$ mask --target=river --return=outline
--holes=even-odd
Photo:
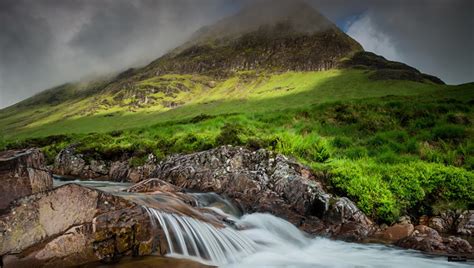
[[[213,193],[190,193],[195,199],[199,206],[210,208],[223,215],[229,219],[229,226],[221,228],[184,216],[170,214],[151,208],[152,203],[162,202],[163,196],[146,194],[128,193],[121,192],[132,184],[125,183],[86,181],[62,181],[55,179],[54,184],[58,186],[68,183],[75,183],[94,188],[121,196],[146,206],[150,203],[149,213],[156,225],[160,225],[165,231],[171,253],[164,257],[153,256],[142,258],[128,258],[114,265],[93,264],[86,267],[192,267],[198,268],[211,266],[228,267],[331,267],[415,267],[420,268],[427,267],[467,267],[474,265],[473,261],[466,263],[449,263],[445,257],[428,255],[416,251],[401,249],[395,247],[377,244],[369,244],[351,243],[319,237],[312,237],[302,232],[288,222],[269,214],[256,213],[243,215],[230,201]]]

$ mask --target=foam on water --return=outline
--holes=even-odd
[[[164,231],[171,250],[169,257],[189,259],[206,264],[224,267],[361,267],[452,267],[463,267],[467,265],[456,263],[448,263],[446,259],[438,257],[430,257],[414,251],[404,250],[376,244],[364,244],[350,243],[322,238],[313,238],[309,237],[287,221],[268,214],[250,214],[244,216],[236,222],[237,230],[230,227],[222,228],[217,228],[209,224],[184,216],[163,213],[152,209],[152,214],[157,218]]]
[[[468,267],[474,263],[449,263],[446,258],[429,256],[416,251],[402,249],[376,244],[366,244],[350,243],[317,237],[310,237],[285,220],[268,214],[255,213],[241,216],[239,210],[228,200],[213,193],[194,193],[198,206],[210,208],[219,214],[226,217],[234,224],[221,228],[205,222],[186,216],[168,213],[145,206],[156,228],[162,229],[167,241],[169,252],[168,257],[182,259],[187,259],[210,265],[233,268],[262,267],[335,267],[414,267],[418,268],[457,267]],[[73,181],[82,185],[96,188],[119,195],[124,196],[123,190],[128,184],[105,182],[89,182]],[[145,204],[152,199],[154,203],[160,201],[162,196],[135,194],[126,193],[126,196],[133,195]],[[62,182],[55,180],[56,186],[72,182]]]

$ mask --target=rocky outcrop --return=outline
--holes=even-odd
[[[373,71],[369,78],[373,80],[404,80],[418,82],[428,82],[441,85],[445,84],[442,80],[434,76],[422,73],[416,69],[403,63],[388,60],[383,57],[370,52],[361,51],[356,53],[351,57],[341,62],[340,67],[345,68],[368,69]]]
[[[439,235],[437,231],[429,227],[422,225],[417,225],[412,233],[412,234],[398,241],[396,244],[404,248],[419,250],[427,252],[436,253],[461,254],[463,253],[472,254],[472,247],[467,241],[457,237],[451,236],[446,238]]]
[[[469,210],[464,213],[460,216],[458,220],[458,224],[456,230],[458,234],[466,235],[470,236],[474,236],[474,210]]]
[[[349,199],[336,197],[326,191],[321,181],[316,179],[309,169],[281,155],[264,150],[252,151],[242,148],[225,146],[215,149],[193,154],[169,157],[158,166],[153,175],[157,178],[184,189],[191,189],[206,192],[214,192],[228,196],[237,202],[246,212],[268,212],[286,219],[306,231],[316,234],[324,234],[354,240],[359,240],[363,239],[373,232],[373,224]]]
[[[52,188],[52,178],[46,167],[43,154],[37,149],[30,149],[26,150],[14,150],[2,152],[0,154],[0,211],[8,207],[11,201],[32,194],[45,191]]]
[[[453,211],[449,210],[444,212],[443,212],[438,215],[430,217],[425,215],[419,218],[418,223],[421,225],[425,225],[430,227],[443,234],[451,234],[467,236],[474,236],[474,211],[470,210],[462,212],[460,211]]]
[[[5,267],[64,267],[102,260],[112,260],[121,256],[140,256],[150,254],[156,242],[153,238],[150,220],[146,212],[142,207],[122,198],[73,184],[69,184],[53,190],[25,197],[14,202],[7,212],[0,216],[0,253]]]
[[[142,166],[135,167],[130,165],[128,161],[119,161],[91,160],[87,161],[85,155],[76,153],[75,146],[70,146],[63,150],[56,156],[52,171],[56,175],[68,178],[116,181],[131,182],[138,182],[148,178],[155,168],[155,163],[156,159],[153,155],[149,155],[146,163]]]

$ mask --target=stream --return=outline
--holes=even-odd
[[[160,204],[167,202],[171,204],[178,203],[171,195],[131,193],[122,192],[132,184],[123,183],[96,181],[61,181],[55,178],[54,183],[55,187],[70,183],[76,183],[87,187],[91,187],[123,197],[142,205],[147,211],[155,226],[160,226],[167,238],[168,247],[171,252],[165,257],[152,256],[143,258],[127,258],[114,265],[93,264],[86,267],[206,267],[210,266],[229,267],[365,267],[470,267],[474,262],[462,263],[456,263],[448,262],[446,257],[427,255],[416,251],[401,249],[395,247],[377,244],[369,244],[351,243],[319,237],[312,237],[302,232],[287,221],[269,214],[256,213],[252,214],[244,214],[229,200],[214,193],[188,193],[195,201],[197,207],[209,210],[225,217],[227,225],[223,228],[219,228],[212,224],[189,216],[184,216],[160,209]]]

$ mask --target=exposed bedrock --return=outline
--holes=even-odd
[[[317,177],[306,167],[282,155],[265,150],[252,151],[241,147],[224,146],[219,148],[192,154],[171,156],[158,164],[149,164],[148,175],[143,175],[144,180],[128,189],[128,193],[113,195],[73,184],[66,185],[49,191],[51,184],[41,188],[41,192],[20,198],[12,202],[0,214],[0,256],[5,267],[18,267],[36,265],[56,267],[111,260],[124,256],[144,256],[153,252],[164,253],[168,251],[162,232],[143,206],[139,199],[128,198],[135,193],[151,193],[162,196],[154,208],[164,212],[185,215],[221,227],[225,219],[201,208],[196,208],[196,202],[191,195],[186,194],[186,189],[204,192],[215,192],[229,197],[247,213],[256,212],[271,213],[287,220],[309,233],[356,241],[377,238],[403,247],[438,253],[463,254],[472,253],[472,247],[465,240],[455,237],[443,237],[434,229],[421,225],[414,227],[409,218],[404,218],[391,227],[381,228],[375,224],[348,198],[336,196],[328,192],[322,180]],[[30,173],[23,171],[26,165],[31,169],[43,171],[42,154],[36,150],[28,150],[29,154],[18,154],[13,163],[3,152],[2,172],[16,178]],[[453,221],[446,221],[458,231],[468,235],[472,234],[472,212],[466,212]],[[55,169],[70,172],[70,167],[79,161],[73,152],[58,155]],[[426,225],[438,226],[439,219],[428,219]],[[21,157],[37,153],[37,157]]]
[[[4,214],[0,215],[0,255],[5,267],[63,267],[82,264],[102,260],[111,260],[123,256],[139,256],[151,254],[156,237],[151,234],[152,230],[149,217],[142,207],[122,198],[73,184],[69,184],[50,191],[36,194],[15,201]]]
[[[187,155],[172,156],[160,163],[152,176],[184,189],[191,189],[206,192],[214,192],[225,195],[233,199],[247,212],[268,212],[285,219],[296,225],[301,229],[313,234],[320,234],[352,240],[363,240],[375,230],[372,222],[349,199],[336,197],[326,191],[321,181],[317,180],[309,169],[279,154],[275,154],[266,150],[251,151],[240,147],[224,146],[216,149]]]
[[[82,154],[77,153],[74,145],[64,149],[56,156],[52,171],[56,175],[62,176],[68,178],[81,179],[104,180],[116,181],[137,182],[147,179],[155,168],[155,157],[151,154],[144,165],[136,167],[130,166],[128,161],[125,160],[111,161],[88,159]]]
[[[37,149],[30,149],[26,150],[14,150],[2,152],[0,154],[0,211],[8,207],[11,201],[32,194],[48,190],[52,188],[52,178],[46,167],[43,154]]]

